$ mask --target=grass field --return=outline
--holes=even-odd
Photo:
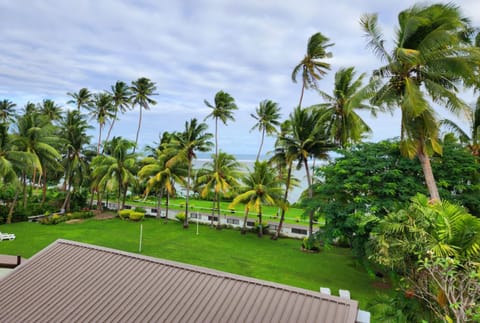
[[[373,288],[374,281],[350,255],[350,249],[330,248],[314,254],[300,252],[300,240],[289,239],[270,240],[268,236],[260,239],[254,234],[240,235],[239,231],[227,229],[218,230],[205,226],[200,226],[198,236],[194,223],[186,230],[179,223],[171,222],[167,224],[155,219],[148,219],[142,222],[143,227],[142,254],[216,269],[224,271],[318,291],[320,286],[330,287],[333,294],[338,295],[338,289],[349,289],[353,299],[359,300],[361,308],[365,308],[368,301],[373,299],[378,292],[386,292]],[[0,231],[16,234],[17,238],[12,241],[0,241],[0,254],[21,255],[28,258],[59,238],[73,240],[138,253],[139,243],[140,223],[110,219],[89,219],[78,223],[63,223],[56,225],[44,225],[24,222],[0,226]]]

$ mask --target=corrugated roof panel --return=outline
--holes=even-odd
[[[0,297],[2,301],[2,312],[0,322],[33,321],[108,322],[155,321],[172,322],[190,322],[194,321],[215,322],[302,322],[317,321],[349,323],[355,321],[358,303],[301,289],[207,269],[84,244],[60,240],[51,245],[20,266],[10,275],[0,281]]]

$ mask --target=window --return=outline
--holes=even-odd
[[[255,222],[251,221],[247,221],[247,226],[253,227],[254,225],[255,227]]]
[[[239,223],[239,219],[235,219],[227,218],[227,224],[231,224],[238,225]]]
[[[218,221],[218,217],[216,216],[214,216],[213,219],[213,221]],[[211,221],[212,221],[212,216],[208,216],[208,220]]]
[[[305,229],[296,228],[292,228],[291,231],[293,233],[305,235],[307,235],[307,230]]]

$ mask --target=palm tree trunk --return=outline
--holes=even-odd
[[[157,218],[160,219],[161,217],[161,202],[163,195],[163,191],[161,188],[160,191],[157,195]]]
[[[117,212],[119,212],[122,208],[123,210],[123,207],[121,203],[121,190],[120,185],[118,189],[117,200]]]
[[[105,141],[108,142],[108,141],[110,137],[111,132],[114,126],[117,116],[118,111],[118,107],[116,107],[114,116],[111,124],[108,131]],[[102,151],[103,153],[103,148]]]
[[[246,226],[248,218],[249,211],[249,207],[247,206],[246,205],[244,216],[243,227],[242,225],[241,233],[242,235],[246,234]]]
[[[11,224],[13,216],[13,213],[18,199],[19,191],[20,190],[16,190],[14,198],[10,207],[9,212],[7,216],[6,222],[7,224]]]
[[[288,197],[288,193],[290,188],[291,176],[292,166],[292,162],[290,162],[288,167],[286,183],[286,187],[283,202],[284,200],[284,205],[282,208],[280,220],[279,219],[279,224],[275,233],[272,237],[272,240],[276,240],[279,238],[283,225],[285,217],[285,207],[287,203]]]
[[[261,238],[263,237],[263,229],[262,214],[262,210],[260,205],[259,210],[258,216],[259,218],[259,224],[258,237]]]
[[[46,199],[47,183],[47,171],[45,166],[43,169],[43,173],[42,178],[43,176],[42,191],[42,198],[41,202],[42,206],[44,204]]]
[[[217,192],[215,192],[214,197],[214,199],[212,203],[211,221],[210,227],[211,226],[213,229],[214,223],[215,210],[216,198]]]
[[[97,211],[101,212],[103,211],[103,207],[102,202],[103,202],[102,197],[100,190],[98,190],[97,193]]]
[[[135,153],[138,142],[139,134],[141,126],[142,120],[142,104],[139,104],[139,121],[136,136],[134,149],[133,147],[133,153]]]
[[[69,180],[68,187],[68,188],[64,202],[62,206],[62,210],[64,210],[66,212],[70,210],[70,206],[71,190],[71,180]]]
[[[313,197],[313,193],[312,182],[308,164],[308,161],[305,157],[304,162],[304,164],[306,172],[307,177],[308,189],[308,195],[309,199],[312,199]],[[312,236],[313,232],[313,220],[314,212],[315,211],[311,210],[309,212],[309,237]]]
[[[217,195],[217,226],[217,230],[219,230],[221,229],[220,218],[221,220],[220,207],[220,203],[221,193],[219,192],[215,195]]]
[[[192,163],[190,159],[188,163],[187,184],[186,196],[185,205],[185,213],[184,224],[183,226],[184,228],[188,228],[189,227],[188,218],[189,202],[190,184],[191,171]]]
[[[298,107],[302,107],[301,106],[303,99],[305,87],[305,86],[304,82],[302,86],[301,94],[299,102]]]
[[[96,187],[93,187],[90,192],[91,195],[90,198],[89,208],[91,209],[93,208],[93,204],[94,196],[96,191]]]
[[[424,153],[423,148],[419,148],[417,155],[421,164],[425,179],[426,184],[430,195],[430,198],[432,202],[436,202],[440,201],[440,197],[436,183],[433,173],[429,157]]]
[[[125,187],[123,191],[122,202],[122,210],[125,206],[126,198],[128,187]]]
[[[97,147],[97,155],[101,154],[100,153],[101,136],[102,132],[102,126],[100,123],[99,128],[99,133]]]
[[[27,186],[26,179],[26,174],[24,171],[22,175],[23,179],[23,207],[26,208],[27,200],[27,194],[26,190]]]
[[[168,221],[169,205],[169,195],[170,195],[168,191],[167,190],[166,199],[166,207],[165,222],[166,224]]]
[[[265,133],[265,129],[263,129],[261,139],[261,141],[258,153],[257,152],[256,161],[258,162],[260,157],[261,151],[263,146]]]

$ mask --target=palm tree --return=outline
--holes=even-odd
[[[219,149],[218,144],[218,120],[220,119],[225,126],[228,120],[235,121],[235,119],[232,112],[238,109],[233,97],[229,94],[223,91],[220,91],[216,93],[214,100],[214,105],[210,104],[207,100],[203,100],[206,106],[212,109],[211,113],[204,118],[206,119],[211,118],[215,120],[215,156],[214,160],[217,162],[219,161],[218,154]],[[219,203],[220,195],[215,193],[215,198],[218,205]],[[216,173],[219,173],[219,165],[215,165]]]
[[[143,166],[138,173],[139,179],[147,179],[147,183],[145,191],[145,197],[147,197],[151,191],[157,190],[157,217],[160,218],[161,214],[161,202],[164,192],[166,195],[166,211],[165,222],[168,221],[168,204],[169,197],[175,194],[175,183],[185,184],[184,178],[186,177],[186,168],[184,164],[180,163],[168,163],[169,160],[174,157],[175,151],[167,149],[166,147],[170,142],[169,133],[164,132],[164,134],[158,148],[152,150],[151,155],[142,160]]]
[[[312,186],[313,182],[308,161],[311,158],[328,159],[328,151],[334,147],[329,141],[328,125],[324,109],[314,108],[304,109],[306,108],[296,107],[289,117],[289,132],[285,132],[281,138],[282,144],[285,148],[285,153],[288,158],[297,161],[297,169],[304,167],[307,178],[308,192],[308,198],[313,199],[313,191]],[[310,209],[309,216],[309,237],[313,232],[313,221],[314,211]]]
[[[114,86],[111,86],[111,92],[109,93],[112,97],[113,104],[114,110],[114,115],[109,129],[106,137],[105,142],[109,140],[111,132],[117,119],[118,114],[119,110],[122,114],[130,109],[130,106],[129,106],[132,94],[130,87],[126,83],[121,81],[117,81]]]
[[[114,116],[114,107],[112,101],[112,96],[105,92],[95,94],[90,109],[90,113],[91,119],[94,119],[99,125],[99,130],[97,148],[97,154],[100,154],[100,147],[101,143],[102,131],[107,121],[112,119]]]
[[[476,104],[474,108],[470,108],[467,112],[467,119],[470,123],[470,134],[466,132],[457,124],[451,120],[447,119],[440,120],[440,125],[448,128],[456,134],[457,134],[461,142],[467,145],[470,150],[474,156],[480,156],[480,98],[478,98]]]
[[[221,196],[235,191],[238,185],[237,179],[240,175],[239,171],[240,165],[234,156],[224,152],[219,152],[217,156],[213,155],[213,162],[207,162],[202,169],[200,169],[198,173],[197,182],[202,188],[200,191],[201,198],[206,198],[213,190],[214,194],[214,204],[217,203],[212,209],[212,225],[213,227],[214,211],[216,208],[217,212],[217,229],[220,229],[220,202]]]
[[[335,77],[334,89],[331,95],[323,91],[319,90],[320,94],[326,102],[318,106],[325,108],[330,120],[330,130],[334,143],[344,148],[352,144],[360,142],[364,138],[365,134],[371,133],[371,129],[355,110],[367,110],[375,114],[375,108],[365,103],[365,101],[370,99],[373,95],[374,82],[373,82],[362,88],[362,81],[366,73],[361,74],[356,80],[354,67],[340,69],[336,72]]]
[[[89,164],[88,156],[86,155],[85,150],[90,141],[90,136],[87,135],[87,131],[93,127],[88,125],[87,120],[76,110],[68,111],[65,118],[61,122],[59,136],[64,139],[64,142],[62,156],[62,163],[64,171],[65,187],[67,193],[62,208],[68,212],[70,208],[70,201],[72,194],[74,194],[88,178]]]
[[[457,97],[459,81],[464,81],[464,85],[475,84],[476,73],[480,56],[480,49],[470,46],[469,39],[472,29],[468,19],[462,16],[458,7],[452,4],[436,4],[430,5],[416,5],[399,13],[399,24],[393,49],[390,54],[384,47],[385,42],[378,26],[376,13],[362,16],[361,23],[369,40],[368,44],[372,49],[386,64],[375,71],[374,76],[385,81],[373,99],[373,104],[382,104],[390,108],[399,107],[401,111],[401,151],[410,158],[417,156],[421,164],[431,199],[436,200],[440,199],[429,157],[432,152],[441,153],[442,149],[438,139],[439,124],[433,108],[428,99],[436,104],[444,106],[452,112],[460,112],[466,109],[467,105]]]
[[[138,143],[138,139],[142,121],[142,109],[149,110],[151,105],[155,105],[157,102],[150,97],[156,95],[155,91],[157,89],[154,82],[147,78],[143,77],[135,81],[132,81],[131,92],[132,90],[132,96],[131,98],[133,106],[138,105],[140,114],[139,115],[139,120],[138,127],[136,135],[135,143],[134,152]]]
[[[118,209],[123,208],[124,206],[129,184],[136,181],[135,175],[136,163],[136,156],[133,152],[129,152],[130,149],[134,147],[134,143],[120,137],[115,137],[105,146],[105,155],[98,155],[93,159],[91,164],[93,181],[92,186],[95,187],[105,187],[110,183],[117,185],[118,189],[117,202],[118,200]],[[98,198],[99,201],[101,205],[101,197]]]
[[[31,171],[35,174],[38,170],[43,176],[43,200],[45,199],[46,191],[46,173],[47,165],[53,168],[61,169],[59,162],[61,156],[54,146],[58,144],[59,138],[53,135],[53,129],[51,125],[46,119],[41,117],[39,114],[35,113],[26,114],[18,118],[18,121],[16,125],[17,129],[12,138],[12,144],[16,146],[19,151],[22,151],[33,155],[33,169],[22,169],[23,185],[23,193],[24,199],[23,203],[26,207],[26,184],[28,172]]]
[[[15,112],[14,108],[16,107],[16,104],[7,99],[5,99],[0,101],[0,122],[3,123],[11,122],[15,116]]]
[[[281,193],[282,191],[279,178],[275,175],[275,170],[269,166],[267,161],[259,161],[254,164],[253,172],[252,170],[242,179],[243,183],[243,187],[240,189],[242,193],[235,197],[229,207],[233,207],[239,203],[245,203],[245,216],[242,230],[242,234],[245,234],[246,230],[246,226],[249,210],[253,208],[257,213],[259,219],[258,223],[259,227],[258,234],[259,238],[263,236],[263,232],[262,209],[264,205],[273,205],[282,206],[281,197]]]
[[[328,43],[329,39],[319,32],[313,35],[308,39],[307,46],[307,51],[304,57],[300,63],[296,65],[292,73],[292,80],[295,84],[297,81],[297,75],[301,73],[302,79],[302,87],[301,94],[298,106],[301,106],[305,89],[312,88],[310,87],[317,88],[317,83],[330,69],[330,64],[323,61],[323,59],[332,57],[332,52],[327,52],[327,48],[333,46],[333,43]]]
[[[280,120],[280,108],[277,103],[270,100],[263,100],[256,109],[256,114],[250,114],[250,116],[258,122],[251,128],[251,131],[258,129],[261,133],[261,140],[259,150],[257,154],[256,161],[258,161],[260,156],[264,141],[265,134],[270,135],[277,133],[276,127],[280,125],[279,118]]]
[[[29,152],[19,151],[16,148],[12,143],[12,137],[8,133],[8,125],[5,123],[0,123],[0,182],[4,185],[12,185],[16,187],[20,185],[18,177],[21,169],[31,168],[38,165],[34,164],[38,161],[33,154]],[[11,223],[13,212],[21,189],[15,189],[15,196],[10,206],[6,221],[7,223]]]
[[[72,93],[68,92],[67,95],[73,98],[72,99],[72,100],[67,101],[68,104],[75,104],[77,108],[78,112],[80,112],[80,109],[83,108],[89,110],[93,96],[93,94],[86,88],[81,88],[78,93]]]
[[[288,153],[286,142],[282,139],[291,131],[290,120],[286,120],[281,125],[281,132],[276,141],[274,155],[270,158],[269,163],[276,166],[280,180],[285,183],[285,187],[283,199],[283,206],[281,209],[281,213],[279,221],[279,224],[275,233],[272,237],[272,240],[276,240],[279,238],[285,218],[285,214],[288,206],[288,195],[292,187],[298,186],[298,180],[292,176],[293,164],[296,156]]]
[[[177,132],[172,134],[172,141],[167,147],[177,153],[167,162],[168,168],[178,163],[187,162],[187,168],[186,192],[185,207],[185,211],[184,228],[188,228],[188,211],[189,197],[191,185],[192,169],[192,163],[196,156],[196,151],[205,152],[209,151],[212,145],[212,144],[209,140],[214,136],[210,133],[207,133],[208,126],[204,123],[198,123],[197,119],[194,118],[189,121],[185,122],[185,128],[183,132]]]
[[[43,100],[42,104],[38,106],[38,111],[44,116],[51,122],[58,121],[62,118],[62,108],[55,103],[54,101],[49,99],[44,99],[46,100]]]

